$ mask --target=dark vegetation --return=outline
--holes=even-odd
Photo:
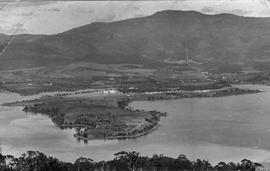
[[[56,124],[58,127],[63,129],[64,128],[63,126],[65,117],[65,113],[61,112],[60,112],[59,108],[55,107],[47,108],[41,108],[37,107],[41,104],[35,104],[32,106],[25,106],[23,110],[23,111],[28,112],[39,113],[44,114],[51,118],[52,122]]]
[[[258,73],[254,73],[242,74],[238,74],[229,79],[228,78],[228,82],[233,83],[244,83],[261,84],[269,84],[270,78],[270,73],[268,72],[262,72]]]
[[[133,83],[123,83],[119,86],[118,91],[125,93],[134,93],[134,92],[138,93],[151,92],[161,92],[175,90],[191,91],[198,90],[206,90],[219,89],[221,88],[230,86],[227,82],[223,81],[200,83],[201,81],[194,83],[184,83],[180,80],[168,80],[165,82],[158,81],[149,79],[149,80],[141,82]]]
[[[185,155],[180,155],[176,158],[173,158],[162,155],[153,155],[152,157],[140,156],[140,154],[136,152],[128,152],[122,151],[114,154],[115,158],[109,161],[102,161],[96,162],[89,158],[81,157],[79,158],[73,163],[64,162],[52,157],[46,155],[40,152],[36,151],[29,151],[19,157],[18,158],[10,155],[2,155],[0,152],[0,170],[3,171],[237,171],[255,171],[255,168],[263,166],[261,164],[244,159],[239,163],[235,163],[231,162],[227,163],[223,162],[219,162],[217,165],[213,165],[206,160],[198,159],[194,161],[187,159]]]

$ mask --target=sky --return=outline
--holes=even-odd
[[[193,10],[207,14],[230,13],[242,16],[255,17],[270,17],[270,2],[267,0],[175,0],[165,1],[167,0],[160,1],[156,0],[152,1],[77,1],[55,1],[33,0],[0,0],[0,33],[9,34],[20,34],[24,33],[31,34],[54,34],[58,33],[87,24],[94,22],[110,22],[130,18],[148,16],[158,11],[167,10]]]

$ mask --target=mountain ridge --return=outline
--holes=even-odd
[[[42,66],[51,66],[65,65],[69,63],[84,62],[90,62],[107,64],[116,63],[128,63],[135,64],[154,63],[158,62],[164,64],[167,59],[174,60],[181,60],[185,59],[185,52],[188,48],[190,59],[203,63],[202,67],[207,68],[211,68],[218,63],[217,67],[222,64],[232,65],[236,65],[240,67],[252,67],[259,68],[261,64],[268,60],[268,55],[270,55],[270,27],[270,18],[261,18],[245,17],[229,14],[206,15],[195,11],[188,11],[166,10],[145,17],[135,18],[112,22],[107,23],[101,22],[92,23],[57,34],[49,35],[16,35],[12,43],[0,58],[3,62],[0,68],[3,70],[13,69],[19,67],[24,68]],[[0,34],[0,48],[6,44],[7,38]],[[264,61],[258,63],[258,59]]]

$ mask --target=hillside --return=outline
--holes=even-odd
[[[94,23],[74,29],[58,34],[46,36],[44,35],[16,35],[13,42],[6,51],[0,58],[1,61],[0,66],[1,70],[46,66],[57,66],[65,64],[80,62],[90,62],[106,64],[119,64],[123,63],[142,64],[150,66],[155,63],[164,63],[168,60],[174,62],[185,59],[185,49],[188,49],[189,53],[190,59],[200,64],[201,67],[210,70],[214,70],[218,68],[226,71],[243,69],[248,67],[258,69],[268,69],[270,62],[270,23],[270,18],[251,18],[238,16],[229,14],[211,15],[207,15],[192,11],[162,11],[151,16],[108,23]],[[0,50],[6,43],[9,36],[0,35]]]

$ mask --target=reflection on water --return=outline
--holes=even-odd
[[[75,130],[69,129],[61,130],[54,125],[47,116],[29,114],[23,112],[21,107],[10,107],[0,106],[0,143],[1,151],[5,154],[9,154],[18,155],[28,150],[37,150],[54,156],[66,161],[72,161],[81,156],[86,156],[98,160],[104,160],[111,159],[114,153],[123,150],[129,151],[134,150],[139,151],[142,155],[163,154],[175,157],[181,154],[186,154],[190,159],[201,158],[208,159],[212,162],[222,161],[239,161],[244,158],[248,158],[257,161],[269,160],[270,156],[270,152],[266,150],[258,149],[258,147],[268,149],[267,145],[269,141],[268,137],[270,126],[270,115],[270,107],[269,103],[270,97],[270,88],[265,86],[252,86],[255,88],[266,90],[266,92],[257,94],[216,98],[205,98],[183,99],[167,101],[143,102],[134,102],[130,105],[135,108],[142,108],[146,110],[158,110],[168,112],[168,117],[161,120],[161,127],[156,131],[146,136],[137,139],[116,141],[118,140],[92,140],[85,144],[76,140],[73,135]],[[29,97],[23,97],[14,93],[0,93],[0,102],[14,101]]]

